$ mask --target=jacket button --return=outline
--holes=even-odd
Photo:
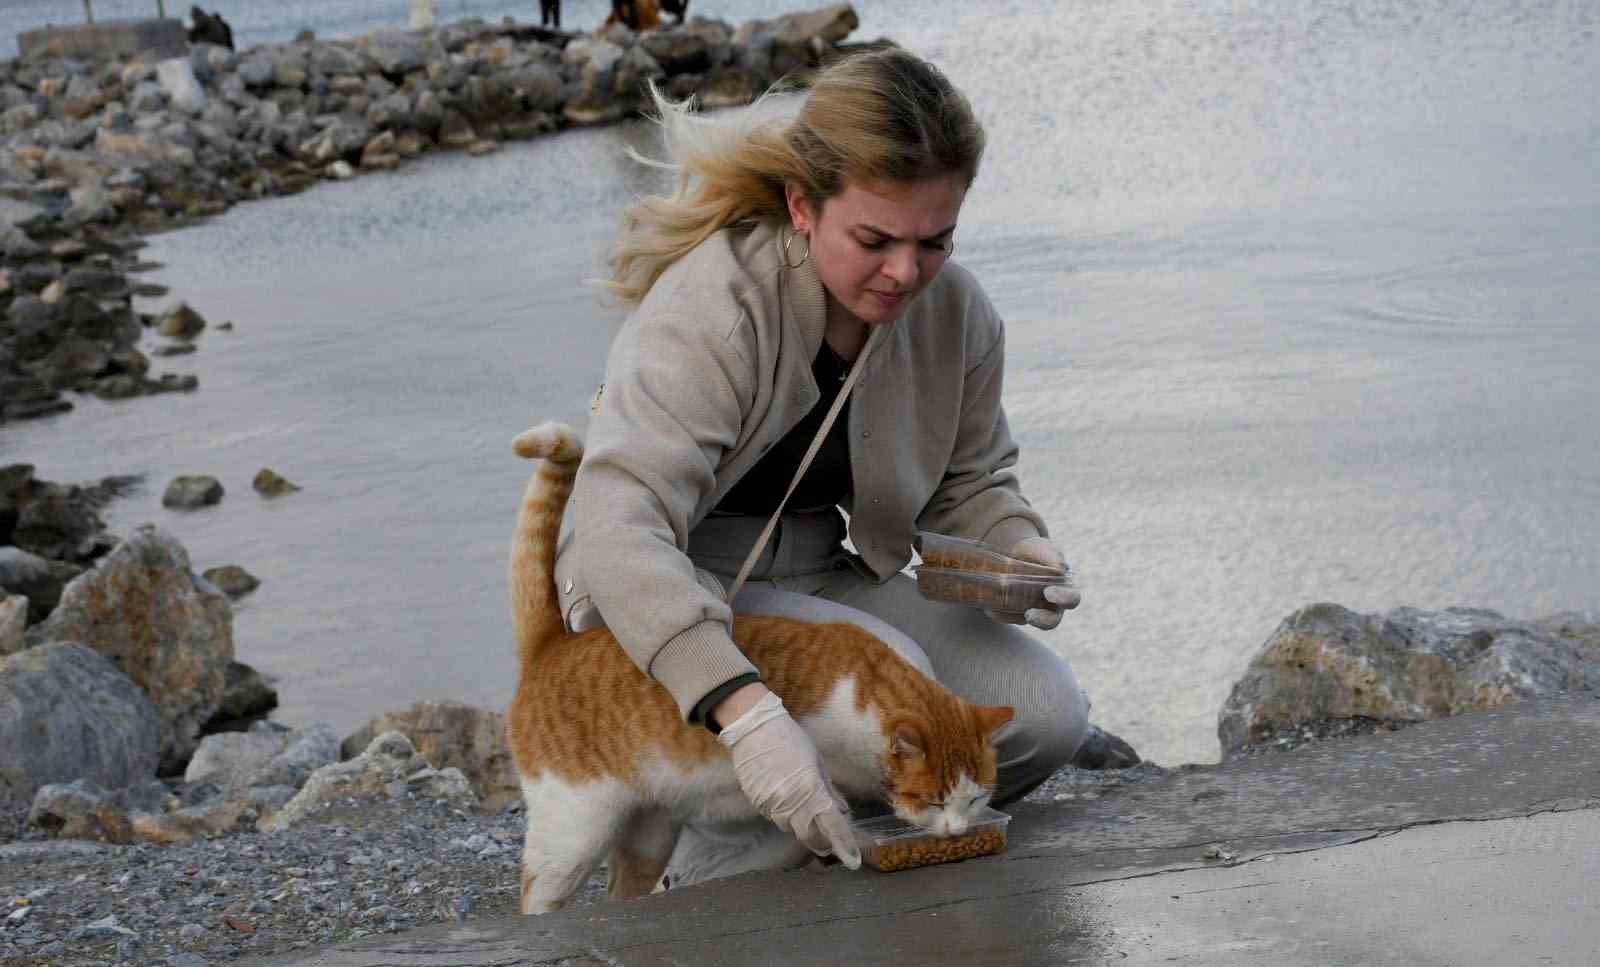
[[[870,430],[862,430],[862,438],[870,438],[871,434]]]
[[[873,505],[880,505],[881,503],[880,498],[875,497],[871,499]]]
[[[571,594],[574,586],[573,582],[570,578],[565,584],[563,591],[564,594]]]

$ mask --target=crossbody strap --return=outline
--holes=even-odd
[[[731,603],[748,578],[769,540],[786,505],[824,441],[857,380],[867,359],[890,325],[873,326],[867,341],[854,363],[839,393],[825,416],[815,437],[803,457],[787,491],[746,558],[725,598]]]

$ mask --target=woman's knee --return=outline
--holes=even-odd
[[[1088,733],[1090,704],[1067,663],[1057,655],[1028,637],[1030,647],[1012,663],[1005,702],[1014,708],[1014,718],[996,740],[1002,762],[1009,761],[1043,777],[1071,761]]]

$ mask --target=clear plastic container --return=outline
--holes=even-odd
[[[1028,575],[956,570],[923,566],[916,569],[916,581],[919,592],[927,599],[960,604],[1019,619],[1029,609],[1054,607],[1045,596],[1045,589],[1054,586],[1064,586],[1067,582],[1064,574],[1046,575]]]
[[[1064,570],[1012,557],[1005,554],[992,545],[980,541],[923,531],[918,533],[913,543],[924,565],[933,568],[951,570],[1014,574],[1063,576]]]
[[[865,864],[883,872],[888,872],[954,861],[1002,852],[1005,848],[1007,827],[1012,817],[987,806],[968,830],[960,835],[941,837],[907,823],[892,815],[856,821],[852,827]]]

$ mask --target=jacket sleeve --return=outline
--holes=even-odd
[[[755,670],[730,637],[731,612],[725,600],[699,582],[685,551],[691,516],[702,497],[715,487],[714,472],[723,453],[734,445],[753,396],[753,372],[726,330],[680,315],[648,314],[641,309],[618,334],[608,361],[605,386],[590,426],[589,442],[576,479],[572,502],[577,571],[609,628],[638,667],[669,690],[686,719],[702,697],[725,682]]]
[[[1043,520],[1021,494],[1019,482],[1011,469],[1017,462],[1019,449],[1011,436],[1001,400],[1005,351],[1003,325],[980,291],[967,311],[982,314],[975,332],[989,335],[989,344],[966,369],[963,378],[962,402],[954,447],[941,480],[918,519],[917,528],[974,538],[1008,549],[1024,537],[1049,536]]]

